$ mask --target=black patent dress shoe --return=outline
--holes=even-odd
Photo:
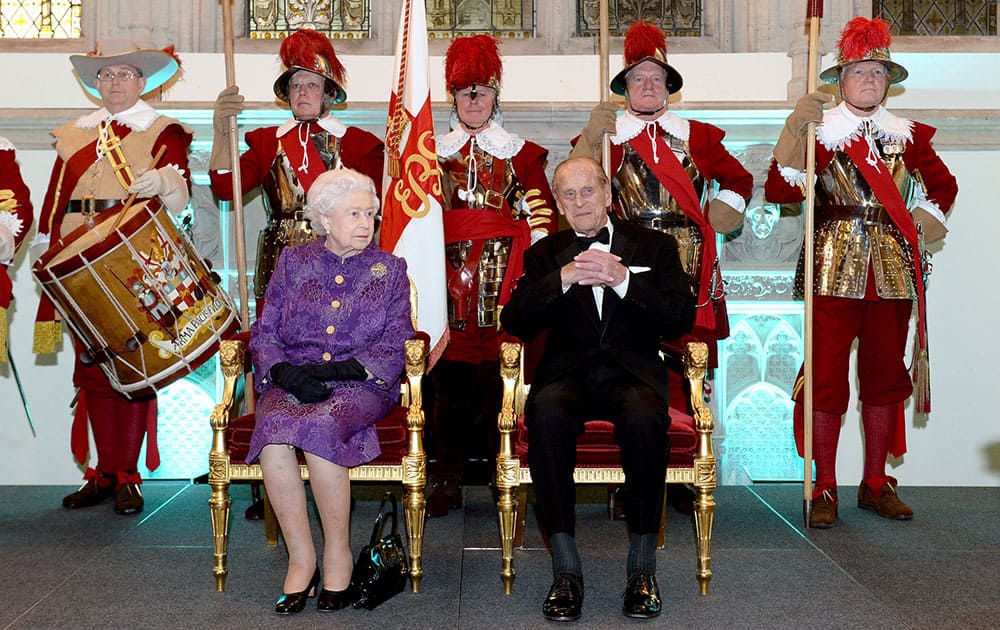
[[[301,612],[304,608],[307,601],[310,596],[314,595],[320,581],[320,572],[318,567],[317,567],[307,587],[302,591],[290,594],[284,593],[277,601],[275,605],[275,613],[280,614],[293,614]]]
[[[583,578],[570,573],[560,573],[555,577],[542,607],[543,616],[548,620],[555,621],[574,621],[580,619],[584,592]]]
[[[325,612],[335,611],[352,606],[359,599],[360,593],[354,584],[349,584],[346,589],[339,591],[333,591],[323,588],[318,596],[317,605],[317,610]]]
[[[655,576],[643,571],[637,571],[629,578],[624,595],[623,614],[628,617],[635,618],[652,618],[660,615],[662,610],[662,604]]]

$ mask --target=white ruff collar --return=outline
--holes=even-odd
[[[646,121],[638,118],[627,110],[625,113],[617,118],[616,134],[611,137],[611,141],[617,145],[624,144],[644,131],[647,125],[655,122],[666,133],[683,141],[688,141],[690,132],[690,125],[688,121],[669,111],[665,111],[661,116],[654,121]]]
[[[116,121],[135,131],[146,131],[160,115],[144,101],[140,99],[133,107],[113,115],[104,107],[96,111],[81,117],[74,123],[77,128],[95,128],[104,120]]]
[[[337,138],[341,138],[345,135],[347,126],[337,118],[329,114],[328,115],[315,121],[317,125]],[[276,131],[276,137],[281,138],[290,131],[298,126],[301,121],[295,119],[291,119],[279,126]]]
[[[488,127],[474,136],[476,144],[487,153],[499,159],[509,159],[518,153],[524,145],[525,141],[517,135],[509,133],[496,123],[491,121]],[[436,141],[439,156],[447,157],[458,153],[473,136],[460,125],[446,134],[437,136]]]
[[[0,150],[15,150],[15,145],[6,138],[4,137],[0,137]]]
[[[861,117],[850,111],[844,101],[825,113],[822,124],[817,128],[817,138],[828,150],[835,151],[851,143],[854,139],[862,137],[860,127],[864,121],[868,120],[873,123],[878,132],[878,139],[885,141],[900,141],[907,142],[912,141],[912,130],[913,124],[911,120],[893,115],[880,105],[876,111],[869,117]]]

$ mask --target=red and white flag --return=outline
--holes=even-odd
[[[386,137],[386,171],[383,186],[383,206],[380,244],[383,249],[406,259],[409,273],[417,289],[417,321],[419,329],[430,336],[429,368],[442,354],[448,341],[448,329],[441,173],[438,165],[430,97],[428,44],[424,0],[403,0],[394,64],[394,83],[390,97]]]

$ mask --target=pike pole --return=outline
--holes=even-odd
[[[808,122],[806,144],[806,197],[804,239],[804,358],[803,424],[803,456],[804,460],[803,483],[803,515],[805,526],[809,528],[813,487],[812,476],[813,454],[813,347],[814,273],[815,177],[816,160],[815,149],[816,127],[815,122]],[[818,84],[818,55],[820,25],[823,13],[823,0],[808,0],[806,19],[809,32],[807,64],[807,94],[816,91]]]
[[[599,77],[600,85],[600,102],[610,102],[610,94],[609,50],[610,46],[609,19],[609,0],[601,0],[599,18],[599,45],[600,67]],[[611,175],[610,136],[605,132],[602,137],[602,163],[606,176],[610,180]]]

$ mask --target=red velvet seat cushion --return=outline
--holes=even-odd
[[[616,468],[620,466],[620,450],[614,439],[614,424],[600,419],[586,422],[584,434],[579,437],[577,444],[577,467]],[[692,416],[672,408],[668,411],[672,420],[668,432],[670,446],[668,467],[675,468],[691,467],[696,453],[698,437]],[[528,433],[523,415],[519,417],[514,440],[514,451],[522,466],[527,466]]]
[[[370,463],[374,465],[398,465],[405,454],[407,443],[406,408],[397,406],[392,413],[376,423],[376,429],[382,452],[380,456]],[[240,417],[230,422],[227,438],[230,454],[230,462],[236,464],[245,464],[255,423],[255,418],[253,414],[248,414]],[[305,464],[303,456],[299,453],[299,462]]]

